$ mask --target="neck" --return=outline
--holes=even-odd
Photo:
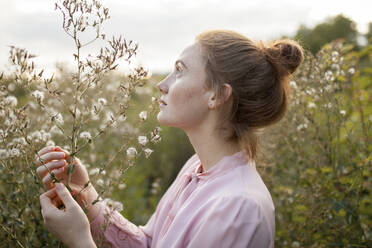
[[[225,141],[219,134],[207,125],[203,126],[200,126],[191,130],[185,130],[188,137],[203,166],[203,171],[208,171],[212,167],[225,156],[233,155],[241,150],[238,144]]]

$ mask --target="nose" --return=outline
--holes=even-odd
[[[168,93],[168,89],[166,83],[165,83],[168,77],[158,83],[157,86],[158,89],[161,93],[166,94]]]

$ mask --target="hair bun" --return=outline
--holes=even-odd
[[[265,53],[268,60],[277,67],[279,65],[280,68],[276,68],[280,76],[286,76],[291,74],[295,72],[304,59],[304,53],[302,47],[294,40],[285,39],[283,40],[279,40],[272,42],[267,48],[263,49],[266,50]]]

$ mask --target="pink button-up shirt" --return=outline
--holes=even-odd
[[[186,163],[173,183],[160,200],[155,212],[145,226],[137,226],[126,219],[118,212],[110,210],[105,204],[101,204],[99,215],[91,222],[91,233],[99,246],[99,239],[104,240],[105,247],[151,247],[178,248],[189,247],[200,248],[233,247],[270,248],[274,247],[275,223],[275,209],[270,193],[256,170],[254,161],[247,161],[244,156],[243,150],[230,156],[225,156],[205,173],[196,153]],[[106,221],[105,232],[101,231],[104,226]]]

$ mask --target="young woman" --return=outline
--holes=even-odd
[[[248,247],[260,248],[274,247],[275,223],[274,205],[270,194],[255,167],[257,139],[257,131],[280,120],[284,114],[287,106],[288,82],[290,77],[303,60],[303,50],[299,44],[291,40],[282,40],[273,42],[265,46],[261,43],[256,43],[236,32],[219,30],[205,32],[196,37],[196,42],[186,48],[175,63],[174,71],[157,85],[162,94],[160,111],[157,117],[160,124],[177,127],[185,131],[196,152],[186,163],[173,183],[161,199],[154,213],[145,226],[136,226],[123,217],[119,212],[110,210],[102,201],[92,206],[91,202],[98,197],[93,185],[81,196],[90,209],[87,217],[68,191],[62,184],[51,185],[51,179],[44,166],[39,166],[37,172],[48,191],[40,196],[43,217],[46,227],[67,245],[71,247],[95,247],[94,240],[98,244],[102,239],[104,246],[121,247]],[[59,147],[47,147],[38,152],[49,168],[57,173],[57,177],[66,179],[66,159],[70,154]],[[80,189],[89,179],[85,167],[76,158],[77,167],[72,177],[71,186]],[[55,198],[60,198],[66,207],[64,212],[55,207]]]

